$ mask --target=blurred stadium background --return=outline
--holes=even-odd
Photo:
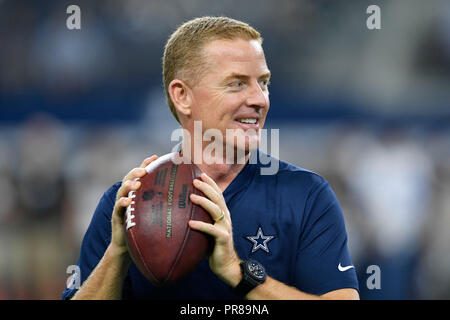
[[[0,7],[0,299],[59,299],[68,277],[65,268],[77,262],[81,240],[96,205],[103,192],[145,157],[155,153],[161,155],[171,151],[170,133],[178,126],[166,106],[161,79],[161,57],[165,41],[175,27],[190,18],[203,15],[225,15],[247,21],[262,32],[266,57],[272,73],[271,104],[267,128],[280,128],[280,158],[317,172],[330,181],[344,209],[351,253],[357,270],[363,299],[450,299],[450,115],[450,2],[446,0],[420,1],[233,0],[229,1],[190,0],[29,1],[2,0]],[[68,30],[66,9],[72,3],[81,7],[81,30]],[[372,3],[381,7],[381,30],[368,30],[366,9]],[[381,290],[369,290],[366,285],[369,265],[378,265],[381,271]]]

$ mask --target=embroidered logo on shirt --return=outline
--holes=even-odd
[[[260,249],[264,250],[265,252],[270,253],[269,247],[268,246],[268,242],[272,240],[276,236],[268,235],[264,235],[263,231],[261,227],[259,227],[256,235],[254,236],[246,236],[245,238],[253,243],[252,251],[251,252],[253,253]]]
[[[341,263],[339,263],[338,268],[339,271],[343,272],[348,270],[352,268],[354,268],[354,266],[353,265],[349,265],[344,267],[341,266]]]

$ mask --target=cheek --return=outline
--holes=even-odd
[[[205,119],[210,117],[210,115],[214,110],[213,106],[215,102],[214,96],[212,96],[208,90],[202,89],[198,89],[194,91],[193,99],[192,111],[193,119],[200,120]]]
[[[208,96],[202,103],[202,107],[200,112],[204,113],[199,115],[200,118],[204,118],[209,120],[216,121],[215,125],[220,126],[220,122],[225,121],[232,119],[235,111],[241,104],[242,100],[235,96],[223,93],[215,93]]]

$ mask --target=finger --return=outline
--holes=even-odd
[[[201,179],[205,182],[209,184],[218,194],[222,195],[222,191],[218,186],[213,179],[209,177],[206,173],[202,173],[201,175]]]
[[[141,163],[140,168],[144,168],[150,164],[152,162],[158,158],[158,156],[156,155],[152,155],[152,156],[147,158]]]
[[[116,202],[114,208],[114,210],[119,212],[119,214],[123,214],[123,208],[131,204],[132,200],[130,192],[138,190],[141,186],[141,182],[136,179],[143,177],[147,173],[145,169],[143,168],[156,159],[158,157],[155,155],[152,156],[147,158],[142,162],[140,167],[132,169],[123,179],[120,187],[117,192],[116,198]]]
[[[218,205],[214,203],[210,200],[206,198],[192,193],[190,196],[191,202],[201,206],[202,207],[210,214],[211,218],[215,221],[217,221],[222,214],[222,210]]]
[[[194,186],[198,189],[202,191],[205,195],[218,205],[224,213],[227,220],[231,221],[230,213],[226,204],[225,198],[223,196],[222,192],[213,179],[204,173],[202,173],[201,177],[203,181],[194,178]]]
[[[130,197],[121,197],[118,202],[119,205],[124,207],[128,207],[131,203],[133,199]]]
[[[137,178],[141,178],[143,176],[147,173],[145,169],[146,166],[158,158],[158,156],[156,155],[154,155],[150,157],[145,159],[141,164],[141,166],[133,169],[126,175],[122,181],[124,182],[127,180],[133,180]]]
[[[191,228],[198,231],[203,232],[213,237],[219,243],[224,243],[227,241],[228,237],[227,238],[228,233],[227,232],[216,227],[215,225],[201,221],[195,220],[190,220],[188,223]]]
[[[125,180],[120,187],[117,192],[116,199],[118,199],[122,197],[126,197],[128,196],[130,191],[135,191],[139,189],[141,185],[141,182],[137,180]]]
[[[132,198],[124,197],[120,197],[116,202],[114,206],[114,212],[115,212],[122,218],[124,214],[125,210],[124,209],[130,205],[132,201]]]
[[[128,180],[135,180],[136,178],[140,178],[144,176],[147,173],[145,169],[143,168],[138,167],[131,170],[131,171],[127,173],[125,177],[123,178],[122,183],[123,184]]]
[[[211,201],[222,207],[222,206],[221,202],[222,198],[212,186],[207,183],[197,179],[193,179],[193,185],[198,189],[204,193]]]

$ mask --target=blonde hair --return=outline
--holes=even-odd
[[[179,122],[178,116],[174,105],[169,93],[169,85],[172,80],[177,79],[183,80],[190,85],[195,85],[202,75],[206,68],[203,53],[203,49],[206,44],[215,40],[233,40],[239,38],[247,40],[258,40],[262,45],[262,38],[259,32],[246,23],[226,17],[214,17],[206,16],[187,21],[176,29],[169,38],[165,46],[162,65],[163,69],[163,80],[167,101],[170,109],[175,118]]]

